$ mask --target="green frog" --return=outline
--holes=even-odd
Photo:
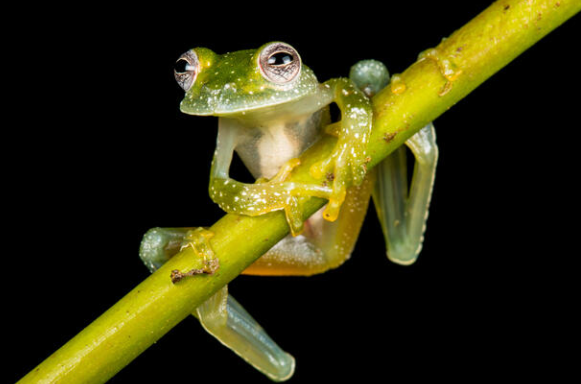
[[[184,53],[176,63],[175,78],[186,93],[180,108],[185,114],[218,117],[218,137],[212,164],[209,189],[210,196],[225,212],[253,216],[284,209],[291,233],[243,272],[252,275],[313,275],[337,267],[349,258],[355,244],[372,195],[382,227],[389,259],[407,266],[415,261],[422,245],[438,155],[433,125],[429,124],[405,143],[416,158],[412,180],[408,187],[406,151],[403,146],[368,173],[365,166],[369,159],[366,150],[373,124],[373,110],[370,98],[389,83],[389,73],[382,63],[372,60],[360,61],[352,67],[349,78],[338,78],[319,83],[313,71],[303,63],[296,49],[283,42],[270,42],[256,49],[219,54],[205,48],[195,48]],[[279,347],[228,292],[226,286],[197,309],[194,314],[206,330],[273,381],[282,381],[292,377],[295,359]],[[181,249],[191,246],[204,261],[203,268],[190,271],[173,271],[171,278],[175,284],[185,277],[213,273],[220,267],[209,242],[213,232],[203,228],[153,228],[145,234],[139,255],[152,272]],[[334,135],[338,139],[330,157],[311,166],[309,173],[321,182],[311,184],[289,181],[289,176],[298,164],[300,155],[324,135]],[[229,169],[235,150],[255,179],[256,183],[242,183],[229,177]],[[312,196],[324,198],[329,202],[304,223],[299,208],[299,199]],[[329,107],[333,102],[339,107],[340,119],[332,121]]]

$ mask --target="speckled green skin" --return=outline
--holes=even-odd
[[[224,116],[241,114],[271,106],[295,102],[307,96],[322,97],[317,79],[311,69],[302,64],[300,76],[289,84],[277,84],[265,79],[260,70],[258,63],[258,56],[264,46],[256,50],[245,50],[219,55],[206,48],[194,48],[200,63],[200,71],[193,85],[187,92],[180,106],[181,111],[187,114],[200,115]]]
[[[366,172],[367,155],[366,150],[371,131],[373,114],[370,99],[348,78],[331,79],[321,85],[312,71],[301,63],[299,74],[291,81],[280,84],[270,80],[263,73],[260,63],[261,54],[272,42],[254,50],[245,50],[219,55],[205,48],[193,49],[199,61],[197,75],[181,104],[181,110],[185,113],[195,115],[211,115],[235,121],[236,129],[248,130],[255,129],[268,130],[270,135],[281,135],[286,126],[300,124],[332,103],[336,103],[341,111],[341,123],[332,132],[339,137],[335,149],[330,157],[312,166],[311,173],[319,182],[315,184],[293,183],[285,181],[296,164],[282,169],[273,179],[254,184],[241,183],[228,177],[228,170],[231,153],[236,146],[227,147],[219,141],[214,159],[210,185],[210,197],[227,212],[254,216],[264,214],[274,210],[284,210],[292,233],[296,235],[302,231],[302,218],[298,211],[298,198],[303,197],[322,197],[330,200],[323,217],[330,221],[336,220],[345,197],[347,186],[361,184]],[[321,125],[315,128],[323,132],[325,126]],[[242,132],[230,134],[242,137]]]

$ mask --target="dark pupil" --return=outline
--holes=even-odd
[[[294,60],[290,54],[283,52],[278,52],[280,53],[275,53],[269,57],[268,62],[269,65],[278,66],[285,65],[290,63]]]
[[[190,66],[188,62],[187,61],[183,59],[179,59],[175,64],[174,68],[175,72],[180,73],[184,73],[188,71]]]

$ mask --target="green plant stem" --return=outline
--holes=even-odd
[[[216,236],[210,242],[221,264],[217,274],[185,279],[175,286],[170,279],[170,272],[175,269],[185,271],[201,267],[199,258],[188,248],[177,255],[128,294],[101,316],[22,379],[19,383],[104,383],[177,324],[191,313],[193,309],[234,278],[289,232],[283,213],[279,211],[256,217],[247,217],[228,214],[211,227]],[[376,164],[427,123],[435,119],[510,61],[581,9],[581,0],[503,0],[495,3],[408,68],[400,77],[373,99],[376,115],[373,133],[369,143],[370,167]],[[329,155],[335,140],[327,137],[301,156],[302,165],[293,173],[292,179],[314,182],[308,174],[308,165]],[[302,207],[305,219],[325,204],[324,200],[313,198],[305,201]]]

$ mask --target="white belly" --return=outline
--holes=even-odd
[[[238,145],[236,150],[243,162],[255,178],[263,177],[272,178],[287,161],[298,156],[318,139],[321,130],[322,112],[320,111],[312,115],[297,117],[291,121],[273,121],[268,124],[257,127],[245,127],[241,129],[245,132]]]

